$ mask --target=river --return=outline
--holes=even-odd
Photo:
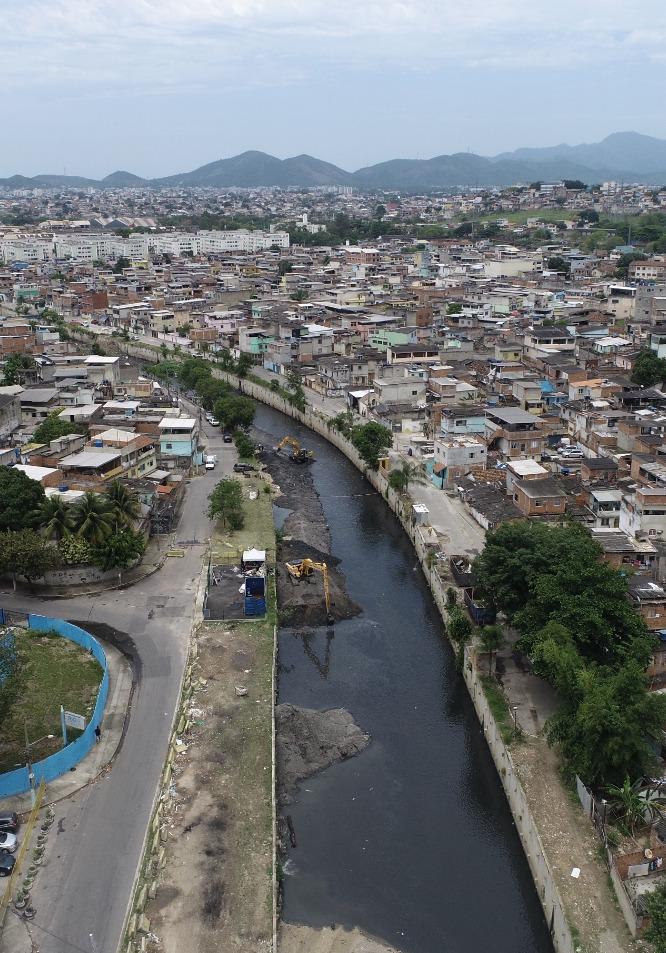
[[[311,471],[330,527],[333,554],[341,559],[349,594],[364,610],[358,618],[336,624],[333,637],[324,629],[314,629],[308,640],[286,628],[279,635],[279,700],[313,708],[345,707],[373,740],[365,752],[304,782],[290,810],[298,844],[288,852],[284,884],[282,919],[318,927],[334,923],[359,928],[409,953],[550,953],[552,947],[544,917],[501,785],[448,642],[442,636],[442,623],[409,541],[384,502],[342,454],[308,430],[267,407],[258,408],[256,426],[278,438],[293,433],[317,454]]]

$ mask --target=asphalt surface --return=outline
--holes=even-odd
[[[114,764],[95,781],[56,806],[56,818],[45,862],[31,895],[37,913],[29,928],[36,947],[46,953],[117,953],[131,891],[165,757],[186,658],[202,564],[210,534],[210,521],[206,515],[207,497],[223,472],[231,470],[236,449],[223,443],[221,434],[204,424],[209,453],[217,454],[219,462],[214,471],[203,471],[189,483],[175,542],[186,541],[184,558],[169,558],[161,570],[127,590],[101,593],[98,597],[48,601],[0,590],[0,605],[105,625],[130,635],[138,652],[138,677],[125,737]]]

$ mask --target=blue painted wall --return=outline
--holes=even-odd
[[[36,787],[43,778],[48,783],[76,766],[89,752],[96,742],[94,730],[97,725],[101,724],[108,695],[109,679],[107,659],[101,644],[88,632],[64,620],[29,613],[28,620],[29,629],[45,631],[51,630],[89,650],[102,667],[103,675],[93,713],[84,732],[75,740],[59,751],[43,760],[32,765]],[[23,767],[0,775],[0,798],[13,796],[30,791],[30,786],[27,767]]]

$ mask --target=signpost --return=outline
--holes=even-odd
[[[66,747],[67,743],[67,726],[82,731],[86,729],[86,718],[82,715],[67,711],[61,705],[61,722],[63,737],[63,742]]]

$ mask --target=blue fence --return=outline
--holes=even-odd
[[[75,767],[88,753],[96,742],[95,727],[101,724],[108,695],[109,681],[108,667],[105,652],[100,644],[90,633],[64,620],[33,614],[28,614],[28,627],[34,630],[53,631],[88,650],[99,663],[103,670],[103,675],[93,713],[83,733],[75,740],[54,754],[32,765],[35,786],[43,779],[48,783]],[[0,775],[0,798],[12,796],[30,791],[30,783],[27,766]],[[4,620],[4,612],[0,609],[0,618]]]

